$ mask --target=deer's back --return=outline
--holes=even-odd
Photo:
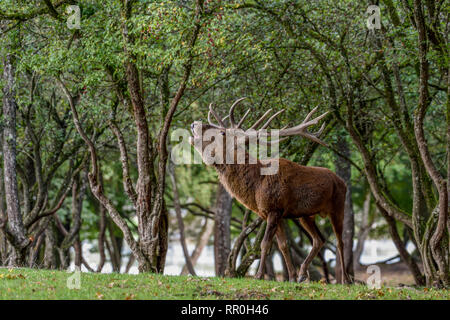
[[[275,211],[280,212],[284,217],[289,218],[298,217],[316,214],[327,215],[334,210],[334,205],[336,201],[341,201],[342,195],[345,201],[345,183],[337,175],[327,168],[303,166],[286,159],[279,158],[279,169],[277,174],[270,176],[265,176],[255,195],[257,207],[257,213],[264,218],[268,212]]]

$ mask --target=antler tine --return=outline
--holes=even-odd
[[[314,109],[310,111],[302,123],[304,123],[308,122],[312,115],[318,110],[319,106],[314,107],[316,108],[312,108]]]
[[[327,147],[328,146],[326,143],[319,139],[319,138],[323,131],[326,126],[326,123],[323,123],[321,127],[317,133],[311,134],[307,132],[302,133],[304,134],[299,134],[315,142]]]
[[[269,118],[267,122],[263,125],[261,129],[266,129],[273,120],[274,119],[280,114],[284,112],[285,110],[283,109],[279,111]]]
[[[212,122],[211,115],[211,111],[209,111],[208,114],[208,121],[211,126],[215,128],[220,128],[220,127]]]
[[[316,124],[328,114],[329,113],[327,110],[327,112],[307,122],[303,122],[300,124],[294,127],[282,130],[280,130],[280,135],[287,136],[297,134],[300,132],[301,132],[308,127]]]
[[[248,109],[246,113],[244,115],[239,122],[236,127],[238,129],[240,129],[242,124],[248,115],[250,111],[250,109]]]
[[[223,122],[219,116],[216,113],[213,108],[213,104],[212,102],[209,106],[208,119],[209,124],[215,126],[211,119],[211,114],[212,114],[222,128],[225,128],[225,126]]]
[[[258,127],[261,122],[264,121],[264,120],[272,110],[273,109],[270,109],[265,112],[263,116],[252,125],[249,129],[250,131],[250,129],[254,129]]]
[[[230,108],[229,113],[230,122],[230,126],[233,128],[235,128],[237,127],[235,122],[234,115],[234,110],[237,105],[243,100],[247,98],[246,97],[242,97],[242,98],[237,99]]]
[[[299,133],[299,135],[304,136],[304,137],[309,139],[326,147],[328,147],[328,145],[317,137],[317,136],[311,134],[306,132],[301,132],[303,133]]]
[[[280,130],[279,136],[287,136],[298,135],[303,136],[313,141],[322,145],[327,146],[327,144],[320,140],[318,137],[324,130],[326,124],[323,124],[320,129],[316,134],[312,134],[306,131],[307,127],[317,124],[320,120],[327,116],[329,112],[325,112],[325,113],[311,120],[308,119],[312,117],[311,116],[318,108],[314,108],[307,116],[304,121],[300,124],[294,127]]]
[[[286,140],[290,138],[288,137],[280,138],[275,140],[271,140],[269,141],[266,139],[261,138],[263,137],[259,137],[259,141],[263,143],[266,142],[270,144],[276,144]]]
[[[319,137],[322,133],[325,127],[326,127],[326,123],[323,123],[321,127],[318,132],[314,134],[315,136]]]

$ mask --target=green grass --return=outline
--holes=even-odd
[[[306,299],[443,299],[450,300],[450,290],[439,290],[431,288],[397,288],[383,287],[379,289],[370,289],[364,285],[331,285],[318,282],[303,284],[257,280],[249,278],[240,279],[218,278],[207,278],[183,276],[169,276],[149,274],[130,275],[126,274],[105,274],[81,273],[81,289],[68,289],[67,280],[72,274],[62,271],[27,269],[12,269],[0,268],[0,299],[146,299],[276,299],[280,300],[287,299],[301,300]]]

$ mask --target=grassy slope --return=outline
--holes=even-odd
[[[320,283],[300,284],[255,280],[247,278],[243,279],[202,278],[198,277],[153,275],[149,274],[130,275],[124,274],[103,274],[81,273],[81,289],[68,289],[66,285],[68,277],[72,274],[62,271],[23,269],[10,269],[0,268],[0,299],[445,299],[450,300],[450,291],[422,288],[418,289],[392,288],[384,288],[371,290],[362,285],[343,286],[339,285],[328,285]]]

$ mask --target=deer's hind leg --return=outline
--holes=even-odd
[[[299,276],[298,277],[297,282],[304,282],[307,278],[307,274],[308,268],[310,264],[314,258],[319,252],[324,245],[325,241],[323,237],[315,223],[315,219],[314,216],[309,216],[307,217],[303,217],[299,219],[300,223],[304,229],[308,232],[312,239],[312,248],[310,252],[302,264],[300,268]]]
[[[291,282],[295,282],[296,278],[296,271],[291,259],[289,248],[287,241],[287,238],[285,232],[283,221],[281,221],[278,225],[276,232],[276,236],[279,250],[281,251],[287,267],[289,276],[289,281]]]

